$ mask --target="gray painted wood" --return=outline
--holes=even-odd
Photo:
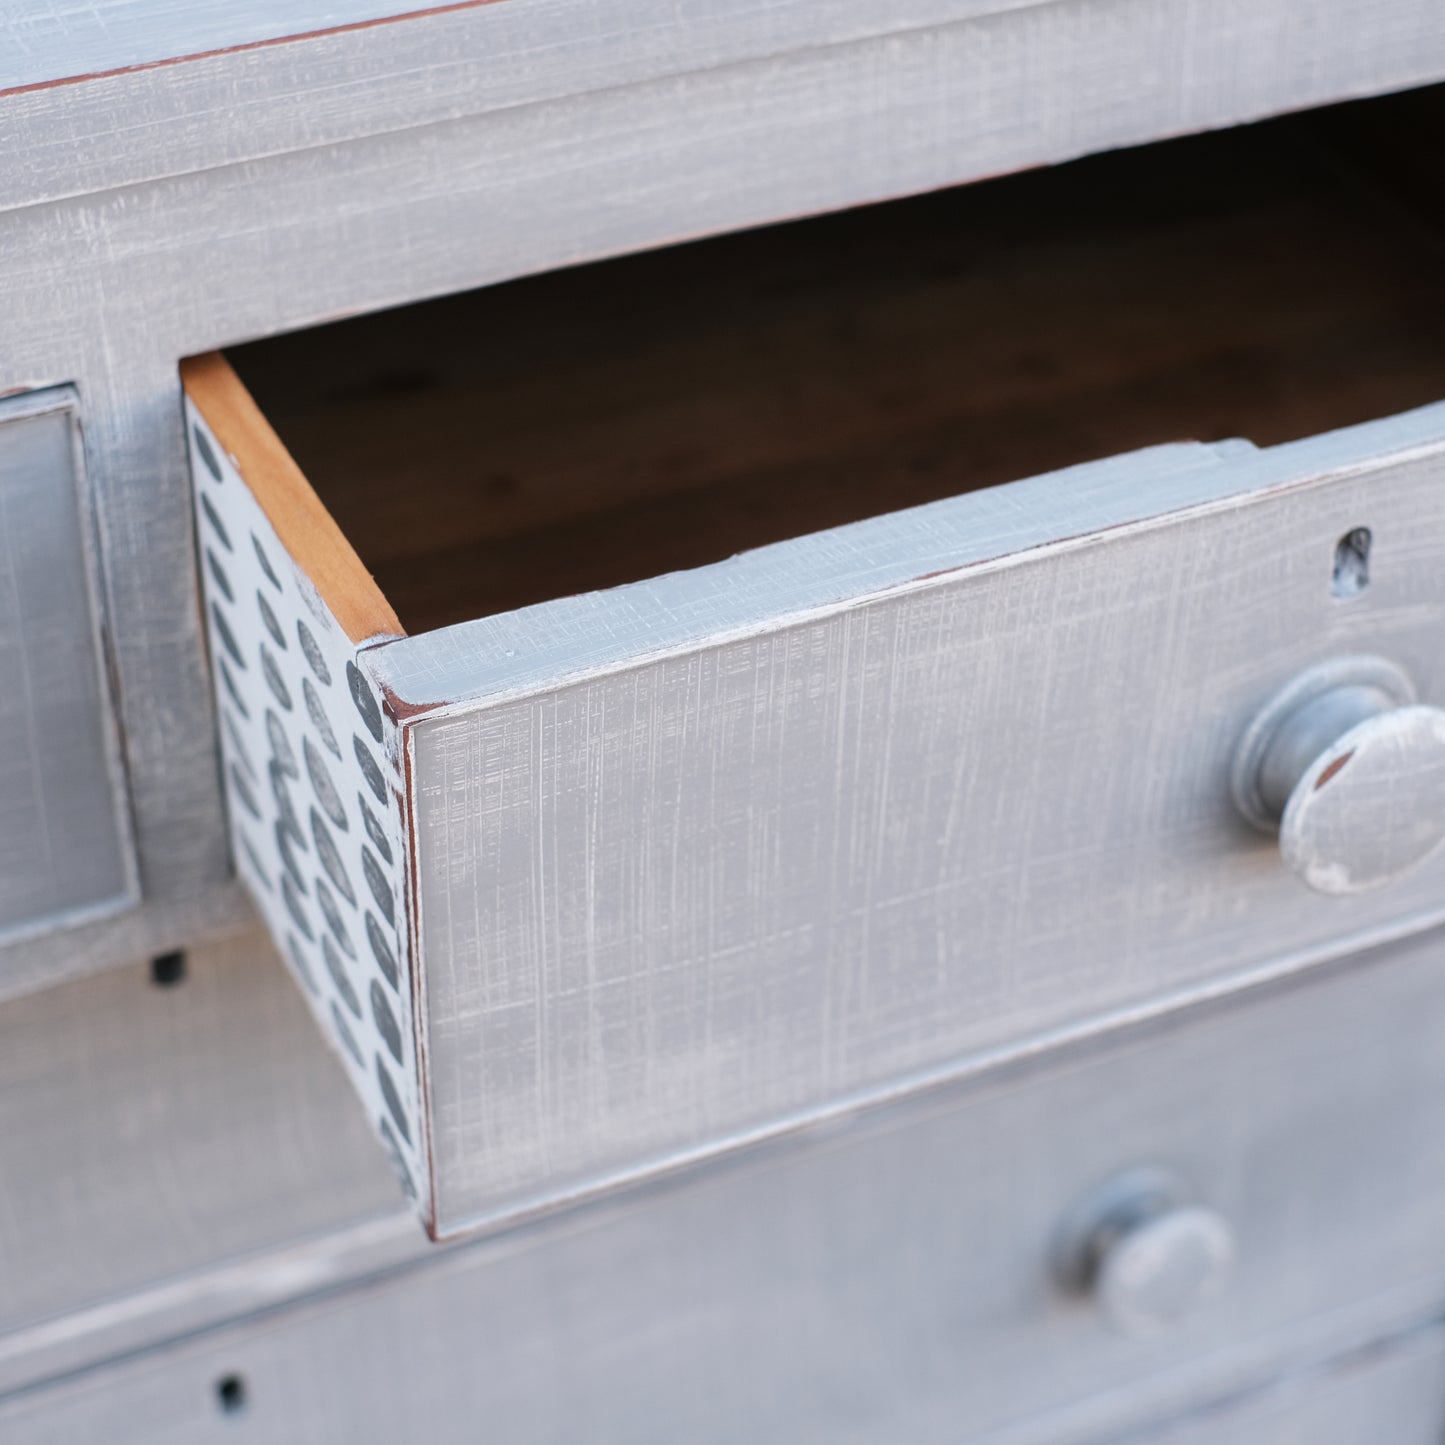
[[[17,0],[0,19],[0,91],[151,66],[179,58],[209,59],[212,54],[296,37],[333,39],[334,31],[384,22],[388,46],[405,46],[425,37],[434,60],[452,60],[441,36],[459,34],[451,25],[468,25],[467,11],[481,8],[480,0],[449,6],[430,6],[398,0],[335,0],[298,4],[277,0],[248,0],[220,9],[190,5],[183,0],[108,0],[80,7],[49,0]],[[991,14],[1039,4],[1039,0],[914,0],[881,16],[852,0],[825,0],[793,15],[756,3],[733,7],[726,13],[698,5],[694,12],[634,3],[622,24],[574,3],[552,3],[547,15],[534,3],[516,31],[517,16],[509,15],[482,33],[494,37],[552,31],[565,42],[604,48],[592,68],[616,62],[623,37],[640,53],[686,42],[693,67],[720,63],[719,43],[740,32],[767,46],[838,43],[842,39],[911,29],[939,19]],[[478,56],[493,78],[514,59],[501,44]],[[552,81],[564,73],[553,56]],[[463,16],[457,22],[437,9]]]
[[[0,89],[29,86],[103,72],[155,64],[177,57],[266,42],[342,24],[371,22],[405,8],[395,0],[343,0],[299,5],[282,0],[250,0],[222,8],[190,4],[185,0],[107,0],[78,6],[61,0],[15,0],[0,19]]]
[[[1439,920],[1445,875],[1440,859],[1375,894],[1329,901],[1305,888],[1234,808],[1229,777],[1238,741],[1262,703],[1307,664],[1342,653],[1377,652],[1406,669],[1424,701],[1445,698],[1443,522],[1434,503],[1445,475],[1445,407],[1278,449],[1167,449],[995,489],[747,554],[724,564],[382,645],[365,654],[390,692],[413,706],[447,700],[407,724],[416,865],[415,941],[440,1235],[664,1168],[1119,1018],[1149,1012]],[[1371,587],[1345,603],[1330,590],[1337,539],[1364,524],[1376,535]]]
[[[1445,1329],[1438,1325],[1388,1345],[1371,1347],[1286,1379],[1242,1398],[1205,1407],[1188,1419],[1169,1424],[1157,1423],[1120,1437],[1119,1445],[1146,1440],[1161,1445],[1375,1445],[1386,1440],[1392,1445],[1437,1445],[1445,1428]]]
[[[0,949],[0,1002],[22,997],[38,989],[86,977],[139,959],[206,940],[219,940],[255,928],[256,914],[250,898],[239,885],[219,886],[207,891],[199,897],[177,901],[153,901],[122,914],[71,926]]]
[[[102,1420],[147,1441],[471,1440],[632,1442],[642,1440],[1100,1442],[1228,1396],[1239,1403],[1279,1379],[1349,1375],[1336,1361],[1438,1312],[1445,1297],[1445,1259],[1438,1223],[1445,1196],[1445,1156],[1436,1146],[1445,1080],[1445,983],[1439,934],[1154,1028],[902,1104],[863,1119],[451,1253],[401,1274],[14,1398],[0,1408],[5,1440],[92,1439]],[[1090,1299],[1062,1294],[1051,1281],[1056,1233],[1073,1205],[1119,1169],[1144,1162],[1175,1168],[1235,1230],[1239,1258],[1229,1286],[1175,1331],[1139,1341],[1110,1329]],[[213,1383],[232,1371],[244,1377],[251,1406],[233,1418],[217,1410]]]
[[[154,1337],[154,1330],[190,1328],[319,1286],[349,1255],[375,1263],[421,1245],[414,1220],[402,1209],[387,1161],[361,1117],[339,1068],[316,1037],[308,1013],[262,935],[254,931],[232,942],[190,952],[185,981],[165,989],[153,984],[145,962],[19,1000],[0,1010],[0,1140],[4,1140],[0,1222],[0,1389]],[[297,1254],[302,1241],[336,1235],[328,1251]]]
[[[17,205],[0,232],[8,322],[0,347],[0,388],[73,380],[84,394],[142,881],[161,918],[87,944],[86,968],[124,961],[142,933],[204,931],[231,907],[218,897],[229,870],[195,586],[175,358],[252,336],[673,239],[901,194],[1107,147],[1445,75],[1445,43],[1428,0],[1400,0],[1377,11],[1365,35],[1348,0],[1319,0],[1303,27],[1296,6],[1232,2],[1202,18],[1183,0],[1077,0],[1068,4],[970,18],[966,7],[907,12],[918,28],[883,35],[859,7],[840,6],[821,46],[766,7],[713,31],[717,50],[689,50],[692,25],[623,27],[593,71],[575,7],[507,5],[248,51],[76,85],[0,97],[7,143],[0,188]],[[6,987],[29,988],[65,959],[46,941],[0,952]],[[508,67],[493,110],[479,68]],[[557,73],[556,90],[526,79]]]
[[[789,55],[860,49],[876,70],[882,44],[946,50],[920,79],[949,86],[948,102],[975,146],[1051,146],[1053,160],[1094,148],[1084,131],[1115,125],[1138,100],[1155,109],[1157,129],[1132,136],[1135,141],[1427,81],[1445,74],[1441,43],[1428,0],[1378,0],[1347,54],[1335,44],[1331,26],[1359,15],[1337,0],[1312,0],[1311,7],[1216,5],[1203,17],[1178,4],[1087,4],[1066,18],[1031,0],[911,0],[881,8],[859,0],[821,0],[804,8],[632,0],[624,20],[577,0],[532,0],[526,4],[487,4],[242,52],[198,56],[185,64],[107,75],[84,83],[0,94],[0,114],[27,161],[0,176],[0,209],[498,111],[605,89],[667,81],[680,98],[706,72],[763,64],[785,81]],[[1056,98],[1059,85],[1097,84],[1072,70],[1075,48],[1110,55],[1124,68],[1136,61],[1129,93],[1111,99],[1107,109],[1068,114]],[[1059,69],[1051,90],[1017,95],[1039,63]],[[1228,67],[1212,75],[1206,53],[1228,52]],[[812,104],[811,85],[797,85],[794,103]],[[679,216],[671,234],[692,234],[691,223]],[[118,113],[131,118],[121,134],[110,120]],[[1169,41],[1188,34],[1191,56]],[[67,142],[78,130],[85,147]]]
[[[92,516],[74,391],[63,388],[0,401],[0,677],[0,839],[0,939],[10,939],[114,914],[137,900],[136,869],[114,716],[103,663]]]

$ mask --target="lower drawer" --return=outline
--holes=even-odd
[[[92,1439],[101,1421],[133,1421],[148,1442],[476,1440],[632,1445],[639,1440],[827,1442],[1093,1441],[1249,1388],[1428,1314],[1445,1300],[1445,1150],[1445,939],[1430,937],[1311,979],[979,1086],[916,1097],[870,1116],[431,1259],[396,1278],[231,1329],[0,1409],[4,1440]],[[1209,1216],[1234,1260],[1214,1255],[1213,1292],[1179,1287],[1203,1278],[1169,1226],[1130,1262],[1116,1252],[1148,1225],[1118,1226],[1091,1284],[1061,1272],[1062,1243],[1101,1184],[1142,1168],[1168,1171],[1180,1188],[1175,1215]],[[1148,1267],[1149,1251],[1181,1272]],[[1181,1307],[1168,1324],[1160,1300]]]

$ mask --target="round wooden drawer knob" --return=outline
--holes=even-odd
[[[1233,1236],[1224,1218],[1201,1205],[1170,1208],[1140,1221],[1111,1238],[1097,1260],[1092,1291],[1099,1306],[1113,1324],[1130,1335],[1152,1334],[1187,1317],[1222,1288],[1230,1273],[1234,1254]]]
[[[1283,861],[1310,887],[1325,894],[1348,895],[1390,883],[1421,864],[1445,843],[1445,711],[1417,703],[1410,679],[1394,665],[1377,658],[1343,658],[1309,670],[1276,695],[1252,723],[1237,752],[1233,783],[1236,805],[1254,825],[1278,834]]]
[[[1220,1213],[1190,1201],[1181,1181],[1169,1171],[1140,1168],[1117,1177],[1083,1201],[1070,1217],[1060,1238],[1059,1271],[1063,1285],[1089,1297],[1112,1326],[1133,1337],[1155,1334],[1187,1318],[1222,1289],[1231,1274],[1235,1253],[1233,1233]]]

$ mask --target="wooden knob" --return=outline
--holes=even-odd
[[[1310,670],[1276,695],[1252,723],[1239,747],[1233,779],[1236,804],[1252,824],[1278,834],[1283,861],[1310,887],[1325,894],[1347,895],[1388,884],[1420,865],[1445,843],[1445,711],[1416,703],[1413,684],[1398,668],[1378,658],[1343,658]]]
[[[1182,1321],[1222,1289],[1232,1270],[1235,1250],[1232,1231],[1222,1215],[1188,1199],[1188,1191],[1172,1171],[1141,1167],[1118,1176],[1085,1199],[1066,1223],[1061,1239],[1058,1265],[1062,1284],[1090,1298],[1113,1327],[1132,1336],[1151,1335]]]
[[[1153,1215],[1114,1237],[1098,1260],[1092,1293],[1108,1319],[1121,1331],[1138,1336],[1155,1333],[1186,1318],[1221,1290],[1231,1271],[1234,1253],[1233,1235],[1223,1217],[1203,1206],[1181,1206]]]

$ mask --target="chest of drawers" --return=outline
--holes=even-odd
[[[1,707],[34,771],[0,769],[0,821],[14,840],[51,828],[55,855],[19,844],[0,890],[0,1077],[10,1124],[0,1235],[15,1284],[0,1338],[0,1435],[83,1439],[116,1422],[145,1439],[474,1438],[478,1420],[506,1439],[1370,1440],[1438,1430],[1437,943],[1442,891],[1445,382],[1438,128],[1445,33],[1432,3],[1127,0],[730,8],[512,0],[397,16],[357,0],[340,15],[253,3],[185,16],[132,0],[81,17],[29,0],[0,22],[1,485],[17,423],[51,415],[67,439],[25,495],[46,536],[0,538],[5,654],[35,660],[42,593],[56,625],[48,696]],[[1167,139],[1393,90],[1404,93],[1207,137]],[[301,1029],[272,949],[320,1025]]]

